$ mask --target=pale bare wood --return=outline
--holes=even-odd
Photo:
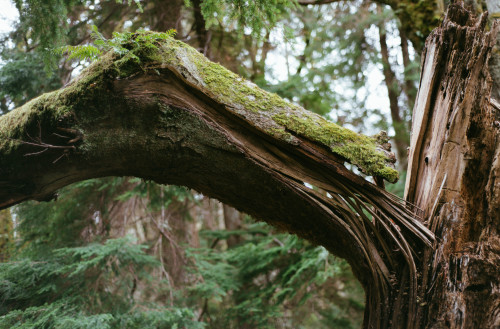
[[[419,92],[414,111],[408,176],[405,197],[423,211],[423,217],[437,237],[434,247],[426,251],[423,260],[423,270],[420,283],[420,306],[415,327],[422,328],[495,328],[500,325],[500,294],[497,289],[499,285],[500,247],[499,239],[500,215],[499,199],[500,194],[499,173],[500,136],[499,129],[495,128],[495,100],[489,98],[492,86],[487,66],[489,55],[495,43],[498,26],[490,32],[486,32],[487,15],[476,18],[458,5],[452,5],[441,27],[432,33],[427,40],[422,62],[423,69]]]

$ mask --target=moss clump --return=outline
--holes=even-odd
[[[438,7],[439,2],[432,0],[405,0],[396,2],[392,7],[402,23],[403,28],[417,49],[421,50],[425,44],[425,40],[435,27],[439,25],[443,8]]]
[[[53,108],[58,108],[55,105],[51,106],[57,100],[56,96],[57,92],[52,92],[40,96],[23,105],[23,106],[2,116],[0,123],[0,148],[3,154],[8,154],[20,144],[14,140],[19,139],[25,134],[25,129],[32,124],[35,119],[41,118],[48,107]]]
[[[282,112],[277,114],[272,117],[276,122],[284,126],[288,130],[329,147],[332,152],[343,157],[353,164],[359,167],[368,174],[385,178],[390,182],[396,182],[399,176],[397,170],[388,166],[389,159],[382,152],[377,150],[377,142],[375,138],[358,134],[348,129],[339,126],[326,120],[319,116],[305,111],[299,114],[286,112]]]
[[[237,104],[242,106],[249,110],[256,112],[259,111],[267,111],[277,107],[283,107],[290,106],[290,103],[284,100],[277,95],[263,90],[252,83],[247,81],[217,64],[206,61],[203,65],[199,66],[200,70],[203,75],[203,81],[212,92],[217,95],[219,99],[230,104]]]
[[[286,143],[294,144],[296,143],[296,139],[293,135],[288,132],[283,128],[282,127],[278,128],[273,127],[273,128],[268,129],[268,134],[276,138],[288,142]]]

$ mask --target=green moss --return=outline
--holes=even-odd
[[[179,41],[172,39],[166,39],[158,53],[149,53],[150,68],[157,68],[158,64],[167,66],[189,83],[209,96],[246,119],[252,121],[256,128],[260,128],[267,133],[288,143],[293,143],[297,141],[289,131],[328,146],[331,150],[359,167],[368,174],[382,177],[391,182],[398,181],[398,172],[387,165],[390,161],[383,152],[377,150],[377,139],[362,135],[332,123],[281,98],[275,94],[264,91],[251,82],[247,81],[218,64],[212,62],[193,48]]]
[[[159,53],[148,54],[149,59],[153,61],[159,61],[173,67],[190,82],[204,89],[203,91],[216,100],[227,105],[255,112],[263,111],[267,111],[277,107],[294,107],[294,105],[281,98],[275,94],[267,92],[261,89],[254,84],[242,78],[220,65],[210,61],[195,49],[179,41],[172,39],[166,39]]]
[[[283,112],[273,115],[273,119],[288,130],[329,147],[332,152],[343,157],[353,164],[359,167],[368,174],[385,178],[390,182],[396,182],[398,178],[398,171],[386,165],[390,161],[383,152],[377,150],[377,142],[375,138],[358,134],[348,129],[339,126],[315,114],[306,112],[295,114],[283,111]]]
[[[439,2],[435,0],[406,0],[402,1],[398,1],[392,6],[400,20],[404,29],[414,44],[417,43],[417,49],[422,49],[425,43],[425,40],[432,30],[438,26],[440,22],[443,8],[438,7]]]
[[[21,107],[4,115],[0,121],[0,148],[3,153],[7,154],[19,144],[12,140],[17,139],[24,135],[26,127],[36,118],[39,118],[45,107],[53,101],[55,97],[54,96],[57,92],[44,94],[32,100]]]
[[[295,140],[294,136],[288,132],[282,127],[279,128],[273,127],[267,130],[268,134],[276,138],[284,141],[288,143],[294,144],[294,140]]]
[[[98,85],[104,79],[103,74],[113,63],[113,55],[107,54],[101,59],[82,72],[80,76],[65,88],[44,94],[28,102],[19,108],[2,116],[0,122],[0,149],[3,154],[9,154],[20,145],[15,139],[25,139],[26,130],[39,122],[56,124],[59,120],[71,115],[75,102],[89,94],[89,90],[93,88],[99,88]]]

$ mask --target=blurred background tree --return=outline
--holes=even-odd
[[[186,188],[161,185],[128,177],[95,179],[75,184],[60,191],[59,200],[46,203],[28,202],[0,214],[0,328],[359,328],[363,320],[364,294],[345,261],[330,256],[326,250],[257,222],[234,209]],[[353,130],[375,133],[382,129],[391,134],[402,173],[406,170],[406,151],[409,141],[409,126],[418,77],[418,56],[392,8],[368,1],[327,1],[323,4],[306,5],[290,0],[190,0],[151,1],[15,0],[19,15],[11,31],[3,36],[0,51],[0,113],[5,113],[43,93],[63,86],[89,63],[84,60],[72,60],[56,55],[53,50],[64,45],[83,45],[91,42],[91,26],[95,25],[106,38],[116,31],[133,31],[140,28],[161,31],[175,28],[177,38],[194,46],[206,56],[259,85]],[[399,183],[387,188],[402,195],[404,176]]]

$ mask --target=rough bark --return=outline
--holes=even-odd
[[[491,33],[486,33],[487,15],[476,18],[459,5],[451,5],[442,25],[428,37],[422,59],[422,72],[419,91],[414,109],[409,166],[405,192],[407,200],[415,204],[423,213],[423,217],[436,236],[435,244],[424,253],[420,280],[419,305],[416,327],[425,328],[499,328],[500,324],[500,165],[499,125],[495,118],[499,109],[490,95],[492,84],[487,65],[490,53],[495,43],[495,28]]]
[[[495,36],[498,28],[487,34],[487,15],[476,18],[460,5],[451,5],[442,25],[428,37],[422,58],[422,71],[419,90],[413,114],[412,134],[405,197],[417,210],[436,236],[433,246],[422,253],[417,264],[419,290],[416,298],[418,305],[414,308],[408,304],[409,298],[405,296],[409,283],[405,277],[395,279],[390,304],[395,311],[385,313],[381,320],[382,327],[401,328],[500,328],[500,322],[500,235],[500,105],[498,101],[498,53],[494,52],[489,62],[492,49],[498,41]],[[420,49],[414,32],[423,30],[417,28],[413,31],[413,44]],[[403,21],[403,28],[415,23],[408,19]],[[365,327],[371,327],[370,321],[365,321]],[[404,273],[404,265],[396,273]],[[399,13],[400,18],[408,13]]]
[[[42,96],[0,118],[0,209],[29,199],[44,200],[53,199],[56,189],[80,180],[111,175],[137,176],[162,183],[186,185],[286,231],[293,233],[325,247],[333,253],[348,260],[367,292],[366,325],[376,328],[386,328],[388,314],[392,313],[391,286],[394,279],[412,283],[408,290],[409,304],[415,306],[415,259],[418,250],[431,243],[433,236],[413,215],[405,203],[345,168],[343,163],[349,161],[369,174],[394,181],[398,174],[391,166],[395,156],[387,151],[387,137],[382,134],[376,138],[359,135],[326,121],[320,117],[264,91],[208,60],[195,50],[178,41],[169,39],[157,44],[157,49],[138,50],[139,63],[133,58],[109,53],[82,73],[80,77],[65,88]],[[305,181],[325,191],[321,194],[305,186]],[[408,264],[409,272],[399,272],[401,262]]]
[[[489,71],[492,77],[493,81],[493,85],[492,90],[491,97],[495,98],[496,101],[500,101],[500,33],[497,34],[496,47],[492,54],[492,55],[488,64],[489,66]],[[497,21],[500,17],[500,3],[496,0],[485,0],[487,10],[492,18],[491,20],[492,22],[495,18]],[[497,117],[500,118],[500,113]]]

